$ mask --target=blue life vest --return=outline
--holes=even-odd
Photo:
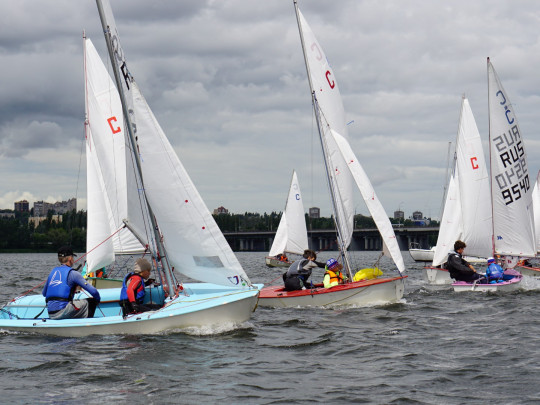
[[[144,299],[145,293],[145,281],[142,276],[136,273],[132,272],[126,275],[123,281],[123,283],[120,296],[120,300],[128,300],[127,289],[127,284],[128,280],[132,277],[136,277],[140,278],[141,283],[140,287],[136,293],[135,299],[138,304],[142,304]],[[136,280],[131,281],[136,283]]]
[[[498,279],[504,276],[504,271],[501,266],[495,263],[491,263],[488,267],[486,271],[486,276],[490,279]]]
[[[70,287],[67,283],[67,281],[69,274],[73,269],[65,265],[61,265],[53,269],[49,275],[47,280],[47,284],[46,301],[70,301],[73,297],[76,286]]]

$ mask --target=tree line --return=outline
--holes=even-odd
[[[36,226],[27,220],[32,213],[25,213],[15,212],[15,218],[0,218],[0,252],[55,252],[60,246],[68,244],[72,246],[74,250],[82,252],[86,250],[86,232],[87,216],[84,210],[74,211],[63,214],[62,221],[58,222],[54,220],[52,211],[49,212],[46,218]],[[220,214],[212,216],[223,233],[238,232],[276,231],[280,222],[282,213],[274,212],[263,214],[246,212],[242,214]],[[306,214],[306,224],[308,230],[320,230],[335,229],[333,217],[311,218]],[[354,229],[371,229],[376,227],[372,218],[359,214],[354,217]],[[390,218],[391,222],[396,224],[400,223],[406,226],[414,226],[414,222],[408,219],[402,220]]]

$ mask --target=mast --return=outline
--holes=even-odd
[[[331,201],[334,214],[334,220],[336,227],[339,249],[344,262],[344,265],[351,281],[354,278],[351,270],[350,258],[341,233],[340,218],[338,214],[338,210],[336,205],[336,201],[333,176],[330,173],[329,165],[325,143],[323,137],[323,132],[319,106],[312,83],[308,60],[305,47],[304,37],[300,20],[297,0],[293,0],[297,22],[306,69],[312,99],[312,103],[316,118],[317,126],[322,149],[329,190],[331,195]]]
[[[490,185],[491,203],[492,217],[492,257],[495,257],[495,237],[494,239],[495,225],[494,205],[493,192],[493,183],[492,172],[493,168],[492,163],[492,154],[491,125],[491,121],[490,116],[491,112],[490,107],[490,78],[489,71],[490,59],[491,58],[487,57],[487,68],[488,90],[488,147],[489,151],[490,171]]]
[[[173,297],[175,289],[174,276],[167,260],[163,261],[162,258],[166,258],[164,246],[161,242],[161,236],[159,231],[159,227],[147,199],[142,172],[142,168],[135,135],[133,130],[134,126],[127,106],[124,90],[120,77],[120,73],[115,58],[115,54],[111,40],[111,35],[110,28],[107,23],[101,0],[96,0],[97,5],[111,63],[120,98],[128,135],[132,150],[132,154],[135,158],[136,168],[140,179],[142,192],[144,197],[144,201],[148,209],[150,220],[152,227],[157,250],[156,255],[156,263],[161,262],[169,287],[169,297]],[[131,75],[128,70],[128,78],[132,79]],[[118,48],[121,45],[117,44]]]

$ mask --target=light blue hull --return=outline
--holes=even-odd
[[[45,308],[45,298],[40,295],[27,296],[15,300],[0,310],[0,330],[15,331],[74,337],[91,335],[120,334],[150,334],[172,329],[180,329],[190,327],[213,327],[224,325],[239,324],[249,319],[257,304],[259,292],[263,285],[255,285],[249,289],[234,289],[208,283],[183,284],[185,295],[181,295],[172,301],[166,300],[166,307],[159,310],[129,316],[124,319],[118,302],[120,294],[120,288],[112,288],[100,290],[101,302],[93,318],[55,320],[51,320]],[[153,302],[163,302],[163,291],[161,287],[148,287],[145,302],[151,297]],[[78,293],[74,299],[83,299],[89,297],[83,293]]]

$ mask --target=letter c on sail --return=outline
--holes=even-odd
[[[298,194],[296,194],[295,197],[296,200],[300,200],[300,195]]]
[[[332,80],[331,82],[330,76],[333,74],[329,71],[327,71],[326,74],[326,78],[329,84],[332,89],[335,87],[335,82]]]
[[[113,134],[115,134],[121,132],[121,128],[117,126],[115,129],[113,126],[113,121],[116,123],[117,120],[115,116],[108,118],[107,121],[108,122]]]
[[[477,157],[473,157],[469,160],[471,160],[471,162],[473,170],[475,170],[479,168],[478,164],[476,163],[477,161]]]

